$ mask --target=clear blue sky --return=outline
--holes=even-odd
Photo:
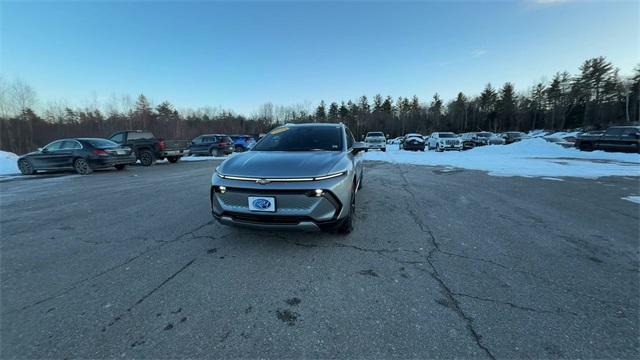
[[[156,103],[166,99],[180,107],[221,106],[248,115],[264,102],[285,105],[297,103],[355,99],[361,95],[418,96],[425,101],[437,91],[447,100],[460,91],[471,95],[479,93],[487,81],[498,86],[507,81],[514,82],[518,90],[524,90],[543,77],[565,69],[574,74],[586,58],[604,55],[627,75],[640,62],[639,37],[640,9],[637,1],[616,2],[540,0],[544,5],[533,0],[506,2],[319,2],[133,2],[1,2],[2,35],[0,73],[7,79],[22,78],[36,89],[41,104],[51,100],[65,100],[78,106],[95,93],[101,99],[113,94],[145,94]]]

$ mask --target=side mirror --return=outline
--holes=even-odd
[[[353,154],[356,154],[360,152],[365,151],[368,149],[367,145],[363,142],[355,142],[352,147],[352,150]]]
[[[37,150],[40,152],[45,153],[49,151],[45,148],[38,148]]]

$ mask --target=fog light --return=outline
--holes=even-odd
[[[219,192],[221,193],[225,193],[226,191],[226,187],[224,186],[219,186]]]

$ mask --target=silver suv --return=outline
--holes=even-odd
[[[352,232],[356,194],[362,184],[363,164],[359,153],[366,150],[366,144],[355,141],[351,131],[342,124],[314,124],[285,125],[274,129],[266,135],[249,151],[232,156],[217,167],[212,177],[210,198],[213,216],[223,224],[268,229],[298,229],[310,231],[335,229],[343,233]]]
[[[368,149],[378,149],[384,152],[386,151],[386,138],[383,132],[368,132],[365,138],[365,142],[367,146]]]

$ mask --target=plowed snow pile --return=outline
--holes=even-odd
[[[0,175],[16,174],[20,172],[17,166],[17,162],[18,156],[14,153],[2,151],[0,149]]]

